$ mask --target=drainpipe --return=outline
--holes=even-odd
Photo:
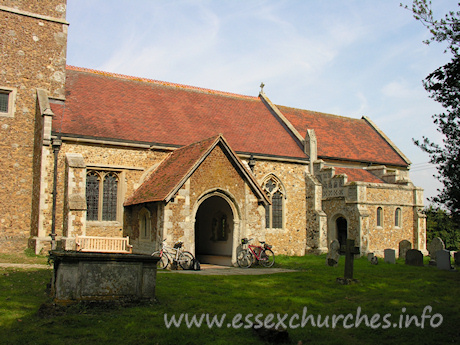
[[[55,222],[56,214],[57,187],[58,162],[58,156],[62,143],[60,137],[52,139],[52,145],[54,156],[54,165],[53,188],[53,193],[52,214],[51,235],[51,250],[56,250],[56,232],[55,230],[56,226]]]

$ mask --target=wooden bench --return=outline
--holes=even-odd
[[[80,236],[76,235],[76,247],[77,251],[86,252],[116,253],[132,253],[133,246],[129,244],[129,236],[125,237],[109,237],[87,236]]]

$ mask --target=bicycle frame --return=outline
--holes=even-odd
[[[258,262],[260,259],[260,252],[261,254],[264,249],[262,246],[253,245],[248,244],[248,248],[254,256]]]
[[[167,255],[169,259],[173,262],[180,263],[180,262],[184,262],[187,260],[180,260],[179,257],[180,253],[183,251],[181,246],[177,248],[175,248],[167,247],[165,241],[166,243],[166,238],[162,243],[162,248],[160,251],[160,257],[163,255]]]
[[[272,246],[267,244],[264,240],[259,242],[263,245],[252,245],[248,243],[253,240],[252,238],[250,239],[243,239],[247,241],[242,243],[247,245],[247,249],[253,256],[257,261],[262,261],[266,260],[266,257],[262,257],[262,254],[266,251],[264,250],[269,250],[271,251]]]

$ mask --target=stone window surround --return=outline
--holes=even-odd
[[[116,169],[106,168],[91,167],[87,167],[85,176],[87,176],[89,172],[96,172],[100,177],[99,181],[100,185],[99,190],[99,213],[98,220],[87,220],[87,226],[121,226],[123,221],[123,196],[122,194],[124,189],[122,184],[124,180],[124,172]],[[118,179],[117,196],[117,209],[116,220],[112,221],[102,220],[103,182],[103,176],[108,173],[115,173]]]
[[[6,117],[13,118],[15,113],[15,104],[17,92],[17,89],[15,88],[0,86],[0,93],[4,94],[8,94],[8,110],[5,114],[5,112],[0,112],[0,117]]]
[[[384,212],[382,207],[380,206],[378,206],[376,212],[376,222],[377,228],[383,228],[384,216]]]
[[[271,201],[273,195],[278,191],[281,193],[281,202],[282,200],[281,208],[282,212],[281,217],[282,217],[281,224],[282,224],[280,228],[274,228],[270,226],[265,225],[265,229],[272,229],[281,230],[285,229],[285,223],[286,219],[285,215],[286,209],[286,205],[285,201],[286,197],[286,191],[280,179],[275,175],[271,173],[264,178],[262,184],[261,183],[262,188],[266,193]],[[270,192],[266,190],[266,184],[270,180],[274,180],[276,187]],[[269,221],[271,226],[272,218],[272,205],[267,205],[267,207],[270,211],[269,216]]]
[[[394,227],[399,229],[400,227],[401,229],[402,221],[402,209],[400,207],[396,207],[395,212],[395,216]]]

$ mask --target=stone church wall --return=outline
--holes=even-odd
[[[58,174],[56,218],[56,232],[59,237],[63,235],[63,214],[64,206],[65,174],[66,170],[65,159],[67,153],[82,154],[86,170],[107,171],[114,171],[118,173],[119,179],[118,187],[119,191],[118,215],[116,221],[86,221],[86,236],[123,236],[123,201],[128,196],[138,187],[147,171],[165,157],[167,153],[143,149],[112,147],[108,146],[83,144],[64,141],[59,153],[58,166]],[[42,221],[39,225],[39,233],[44,235],[50,233],[51,229],[52,198],[53,180],[53,153],[47,156],[46,166],[47,164],[46,175],[41,183],[47,186],[42,196]]]
[[[414,187],[392,185],[388,186],[367,188],[367,199],[369,214],[369,240],[370,242],[369,251],[374,251],[383,256],[383,250],[387,248],[392,248],[397,250],[399,242],[403,240],[409,240],[412,244],[416,243],[417,235],[417,228],[414,222],[417,218],[417,208],[423,208],[423,204],[418,205],[414,203]],[[381,227],[377,226],[377,207],[381,207],[383,211],[383,223]],[[395,226],[395,213],[397,208],[401,208],[401,227]]]
[[[40,163],[40,156],[34,161],[34,135],[36,128],[35,118],[37,113],[36,88],[45,89],[52,97],[64,97],[64,91],[67,27],[65,20],[65,1],[53,0],[44,2],[1,0],[0,5],[10,6],[12,10],[0,10],[0,38],[1,54],[0,89],[11,91],[17,94],[13,98],[14,111],[6,116],[0,115],[0,135],[2,139],[0,150],[0,158],[3,168],[0,172],[0,193],[2,197],[0,204],[0,251],[22,251],[26,248],[32,225],[36,224],[38,204],[34,203],[35,209],[30,205],[40,188],[37,170]],[[23,15],[24,11],[46,15],[54,18],[39,18],[33,15]]]
[[[285,189],[286,197],[284,200],[284,222],[285,226],[281,229],[262,229],[261,234],[256,236],[261,240],[264,240],[273,245],[273,249],[276,254],[295,255],[304,255],[305,251],[307,234],[307,222],[309,222],[309,229],[315,228],[317,223],[312,220],[314,216],[310,209],[307,213],[307,206],[306,201],[308,196],[310,203],[314,200],[313,196],[314,192],[310,185],[308,192],[306,188],[305,173],[307,165],[296,163],[283,163],[275,161],[271,161],[257,160],[254,169],[254,173],[258,182],[263,187],[263,183],[268,176],[272,174],[278,178]]]

